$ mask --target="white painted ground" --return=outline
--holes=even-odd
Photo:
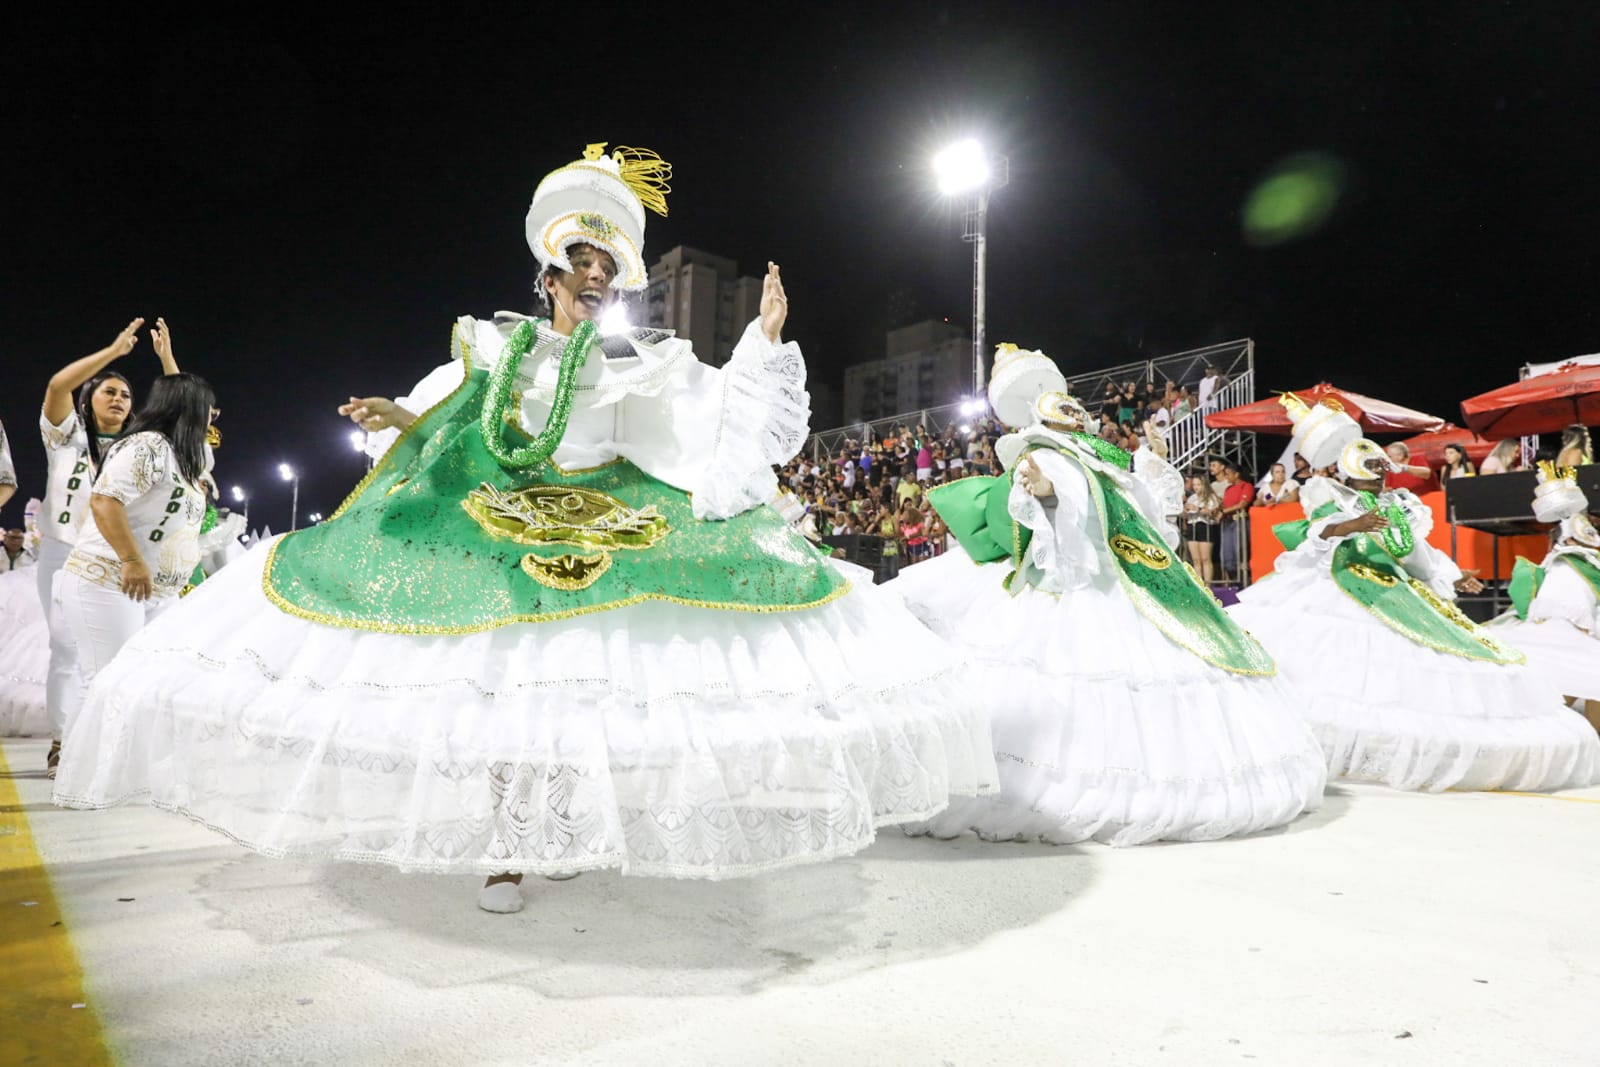
[[[42,775],[17,781],[113,1048],[124,1065],[350,1064],[951,1065],[1007,1064],[1600,1065],[1600,803],[1504,795],[1414,795],[1351,785],[1332,786],[1325,809],[1284,831],[1233,842],[1113,849],[909,840],[892,831],[857,858],[729,883],[668,882],[600,874],[530,885],[527,911],[494,917],[474,908],[475,879],[263,859],[179,818],[138,807],[99,814],[55,810]],[[43,767],[43,742],[5,742],[14,772]],[[1600,800],[1598,788],[1565,795]]]

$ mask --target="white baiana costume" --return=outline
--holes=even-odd
[[[45,701],[45,681],[49,664],[49,638],[44,609],[37,588],[37,563],[0,573],[0,736],[42,736],[51,733]],[[36,523],[41,501],[29,500],[25,512],[25,530],[30,553],[36,550],[38,537]]]
[[[1164,519],[1177,510],[1182,480],[1163,476],[1156,453],[1146,456],[1144,477],[1128,469],[1126,454],[1080,435],[1053,431],[1036,421],[1053,405],[1072,404],[1061,392],[1060,372],[1043,356],[1002,345],[990,385],[991,401],[1002,422],[1025,428],[1002,439],[996,453],[1011,471],[1025,448],[1054,487],[1054,497],[1042,501],[1020,485],[994,481],[1005,511],[988,528],[1013,524],[1032,533],[1023,557],[979,563],[966,551],[952,551],[908,569],[884,588],[899,593],[919,618],[974,659],[983,705],[991,717],[1001,782],[1000,796],[960,802],[925,828],[940,837],[971,829],[991,838],[1039,838],[1059,844],[1092,839],[1120,846],[1163,840],[1209,840],[1281,826],[1320,804],[1326,776],[1320,750],[1296,710],[1297,696],[1274,675],[1270,659],[1223,614],[1212,597],[1170,552],[1177,536]],[[1182,584],[1188,615],[1210,623],[1180,632],[1136,590],[1117,552],[1132,552],[1158,580]],[[1104,497],[1118,493],[1168,544],[1150,544],[1124,520],[1113,525]],[[967,491],[977,480],[964,480],[932,491],[929,498],[955,530],[963,523],[942,500]],[[1207,647],[1205,633],[1222,641]]]
[[[1550,790],[1588,785],[1600,780],[1600,744],[1594,731],[1545,680],[1521,662],[1521,655],[1472,623],[1454,607],[1454,584],[1462,575],[1452,559],[1425,542],[1433,521],[1430,510],[1407,489],[1379,492],[1372,501],[1335,480],[1318,477],[1307,482],[1300,495],[1308,520],[1301,543],[1277,559],[1273,574],[1247,588],[1229,612],[1260,637],[1303,698],[1302,708],[1326,754],[1330,774],[1415,790],[1476,789]],[[1289,402],[1303,453],[1317,469],[1337,462],[1347,477],[1365,481],[1374,477],[1367,464],[1384,456],[1349,417],[1318,405],[1308,410],[1296,398]],[[1403,516],[1414,546],[1389,564],[1343,563],[1335,555],[1347,540],[1357,550],[1377,552],[1381,533],[1325,537],[1328,528],[1359,517],[1374,505],[1391,516],[1390,533],[1398,534]],[[1415,638],[1389,624],[1357,598],[1370,592],[1372,596],[1405,595],[1418,617]]]
[[[1558,470],[1547,464],[1541,466],[1533,507],[1537,520],[1559,524],[1554,532],[1555,545],[1539,566],[1519,558],[1513,580],[1514,598],[1520,600],[1519,581],[1527,581],[1531,597],[1490,624],[1496,633],[1527,654],[1530,667],[1542,674],[1566,696],[1600,703],[1600,536],[1588,515],[1589,503],[1570,468]]]
[[[476,611],[486,599],[460,603],[451,587],[429,584],[431,562],[398,574],[397,583],[438,608],[441,625],[333,621],[290,604],[272,569],[293,546],[333,543],[368,513],[428,513],[405,536],[422,541],[481,502],[445,489],[464,437],[505,432],[490,414],[442,432],[446,402],[401,434],[375,435],[374,447],[390,449],[344,508],[323,525],[258,546],[137,635],[98,680],[65,747],[56,801],[95,808],[141,796],[211,825],[259,852],[387,863],[409,870],[561,874],[608,866],[643,875],[718,878],[849,854],[872,842],[877,826],[929,818],[956,796],[992,792],[996,775],[988,730],[958,656],[929,637],[892,599],[841,579],[766,507],[777,491],[772,466],[791,459],[806,435],[809,405],[798,346],[774,343],[753,323],[724,368],[702,365],[682,339],[643,329],[599,342],[568,393],[557,382],[565,340],[543,326],[509,386],[521,398],[502,412],[530,433],[559,422],[552,410],[572,406],[548,465],[489,465],[502,482],[519,471],[565,486],[638,468],[675,519],[660,545],[625,554],[598,523],[582,528],[594,555],[527,555],[505,572],[483,570],[508,541],[474,532],[429,548],[500,597],[581,595],[595,565],[646,568],[681,537],[719,543],[760,524],[763,545],[738,543],[777,572],[831,585],[828,597],[796,606],[734,611],[681,598],[641,597],[558,614],[500,617],[485,625],[445,625],[445,604]],[[549,175],[536,192],[527,233],[540,264],[568,266],[567,249],[583,242],[610,252],[619,268],[614,287],[643,288],[643,209],[627,174],[633,156],[599,154],[599,149]],[[528,336],[520,315],[457,322],[455,356],[398,401],[414,413],[511,368],[507,336]],[[365,543],[373,552],[403,548],[380,526]],[[512,515],[518,493],[547,489],[543,482],[494,497]],[[626,513],[644,531],[662,518],[648,507]],[[337,587],[348,554],[317,572]],[[584,506],[577,490],[549,507]],[[523,509],[520,530],[549,516]],[[738,565],[722,580],[738,586]]]

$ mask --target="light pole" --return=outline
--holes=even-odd
[[[358,430],[353,430],[348,437],[355,452],[362,455],[369,471],[376,461],[366,454],[367,450],[368,436],[365,432]]]
[[[243,505],[243,513],[247,531],[249,526],[248,496],[242,488],[236,485],[231,487],[231,494],[234,501]]]
[[[941,193],[947,196],[971,196],[963,213],[963,240],[973,244],[974,278],[973,304],[973,391],[975,396],[983,396],[986,383],[983,368],[986,326],[985,312],[986,266],[986,217],[990,192],[1009,183],[1009,158],[1005,156],[989,156],[978,141],[969,138],[951,145],[934,156],[933,166]]]
[[[299,476],[293,467],[286,463],[280,463],[278,470],[282,480],[293,482],[292,497],[291,522],[291,532],[297,529],[298,505],[298,490]]]

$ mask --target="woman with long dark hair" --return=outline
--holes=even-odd
[[[1450,479],[1454,478],[1475,476],[1476,470],[1462,446],[1455,444],[1448,444],[1444,450],[1444,462],[1437,475],[1441,484]]]
[[[105,348],[65,365],[49,379],[39,423],[47,460],[47,492],[38,524],[41,537],[36,577],[50,636],[50,662],[46,686],[46,703],[53,741],[47,761],[47,772],[54,778],[64,729],[79,690],[71,629],[53,607],[53,582],[72,550],[89,509],[90,488],[98,472],[103,452],[121,434],[132,409],[133,394],[128,378],[108,366],[134,350],[144,318],[135,318]],[[177,373],[167,326],[159,317],[151,337],[165,374]]]
[[[129,423],[126,434],[109,448],[91,495],[92,522],[85,522],[56,584],[56,607],[71,629],[77,648],[79,682],[85,688],[125,643],[155,615],[175,602],[189,581],[200,558],[199,531],[205,512],[206,436],[215,400],[211,386],[198,376],[180,372],[155,381],[145,408]]]

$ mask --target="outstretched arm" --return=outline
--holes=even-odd
[[[339,413],[348,417],[360,428],[371,433],[393,428],[403,430],[415,421],[417,415],[387,398],[381,397],[351,398],[337,409]]]
[[[145,322],[142,317],[131,321],[108,346],[92,354],[76,360],[57,371],[51,378],[47,386],[43,407],[44,417],[52,424],[59,424],[72,413],[72,393],[108,365],[132,351],[138,341],[137,332]]]

